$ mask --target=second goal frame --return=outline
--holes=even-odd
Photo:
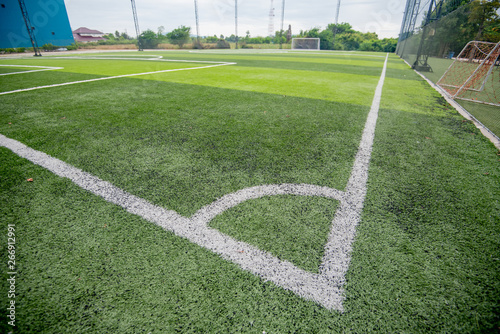
[[[293,38],[292,40],[291,49],[294,50],[320,50],[320,39],[318,38]]]

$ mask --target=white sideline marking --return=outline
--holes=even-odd
[[[306,50],[300,51],[301,50],[264,49],[249,49],[227,50],[221,49],[223,50],[205,50],[201,51],[191,50],[187,52],[191,53],[212,54],[223,54],[227,55],[242,54],[307,54],[335,56],[356,56],[363,57],[386,58],[382,55],[370,55],[359,53],[347,53],[347,51],[342,52],[340,51],[323,50],[322,52],[317,52],[317,50],[312,50],[310,51]]]
[[[33,87],[29,88],[16,90],[5,92],[0,92],[0,95],[10,94],[35,90],[42,89],[64,86],[84,83],[122,78],[153,74],[157,74],[162,73],[179,71],[196,70],[229,65],[234,65],[237,63],[223,62],[219,62],[212,65],[203,66],[197,67],[184,68],[176,69],[172,69],[156,71],[149,72],[120,75],[116,76],[104,77],[92,79],[77,81],[58,84],[49,85]],[[153,60],[158,60],[157,58]]]
[[[22,157],[51,171],[58,176],[68,178],[77,185],[110,202],[120,206],[126,210],[160,226],[169,231],[217,254],[262,278],[291,291],[306,299],[312,300],[331,310],[343,311],[343,285],[350,260],[350,255],[357,225],[359,223],[365,197],[369,163],[371,155],[376,125],[388,59],[387,54],[379,82],[376,89],[372,105],[366,122],[358,152],[355,159],[354,166],[345,191],[312,185],[299,184],[264,185],[244,189],[227,195],[200,209],[190,218],[183,217],[176,212],[159,207],[120,189],[109,183],[53,157],[30,148],[21,143],[0,134],[0,144]],[[247,243],[239,241],[208,226],[209,222],[219,214],[247,200],[282,194],[304,196],[318,196],[330,198],[340,201],[332,226],[319,274],[311,273],[297,267],[291,263],[280,259]]]
[[[12,65],[0,64],[0,66],[5,67],[12,67],[21,68],[25,67],[26,68],[41,68],[37,70],[31,70],[18,72],[4,73],[0,74],[0,76],[12,75],[19,74],[23,74],[37,72],[53,70],[65,69],[62,67],[56,67],[44,66],[24,65]]]
[[[119,60],[140,61],[151,61],[168,62],[191,63],[197,63],[218,64],[233,65],[237,63],[215,61],[193,60],[166,59],[161,56],[151,55],[150,58],[131,58],[124,56],[69,56],[57,57],[45,58],[48,59],[70,59],[89,60],[89,59],[96,60]],[[141,57],[147,57],[145,55]]]

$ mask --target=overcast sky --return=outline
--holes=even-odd
[[[99,30],[108,33],[113,33],[117,30],[135,37],[135,28],[130,0],[65,0],[70,23],[73,30],[82,27]],[[348,21],[357,31],[368,32],[376,32],[380,38],[391,37],[398,37],[406,1],[402,0],[342,0],[339,14],[339,23]],[[192,33],[196,34],[194,0],[136,0],[136,4],[140,30],[150,29],[156,32],[161,25],[168,32],[182,25],[192,27]],[[285,30],[291,25],[293,34],[316,27],[323,29],[330,23],[335,22],[337,0],[285,0],[284,26]],[[235,33],[235,0],[198,0],[199,26],[201,36],[223,35],[228,36]],[[271,0],[238,0],[238,36],[244,36],[248,30],[251,36],[267,36],[269,31]],[[274,31],[279,30],[281,26],[282,0],[274,0]]]

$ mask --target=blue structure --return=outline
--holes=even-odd
[[[50,43],[55,46],[67,46],[75,42],[74,41],[65,5],[64,0],[31,0],[26,2],[26,7],[36,40],[39,46]],[[22,14],[18,0],[0,0],[0,48],[8,48],[31,47],[32,46]]]

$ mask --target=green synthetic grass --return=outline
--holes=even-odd
[[[366,200],[355,242],[345,288],[344,313],[327,310],[240,269],[216,255],[120,209],[4,149],[0,149],[0,187],[2,226],[1,291],[7,291],[6,224],[16,225],[16,333],[110,332],[133,333],[219,333],[224,332],[265,333],[468,332],[492,332],[500,327],[500,238],[500,179],[498,151],[401,61],[391,54],[376,132]],[[342,56],[346,63],[329,60],[330,54],[318,55],[263,55],[219,55],[217,60],[243,62],[233,66],[113,80],[0,96],[0,132],[113,183],[137,196],[187,216],[224,195],[254,185],[280,183],[307,183],[343,189],[348,179],[384,58],[373,60]],[[253,244],[310,271],[316,272],[337,201],[318,198],[278,196],[245,202],[215,218],[210,225],[234,237]],[[85,60],[75,60],[79,69],[69,71],[70,61],[64,60],[65,70],[7,76],[0,80],[1,91],[105,75],[85,68]],[[164,57],[213,60],[214,54],[168,53]],[[2,307],[2,332],[11,331],[5,320],[6,307]],[[122,61],[142,72],[141,61]],[[1,305],[8,305],[7,295],[2,292]],[[22,62],[38,65],[38,59],[27,59]],[[59,60],[49,59],[51,66],[59,66]],[[113,73],[129,71],[116,66]]]
[[[322,198],[312,198],[293,196],[273,196],[250,201],[229,210],[213,220],[209,225],[226,234],[233,236],[239,240],[244,240],[267,251],[281,259],[290,261],[302,269],[318,273],[323,255],[323,248],[326,243],[330,229],[337,207],[336,201]]]

